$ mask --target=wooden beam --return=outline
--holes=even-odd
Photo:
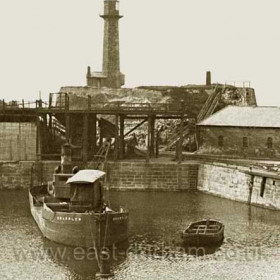
[[[147,121],[147,118],[145,118],[145,119],[134,127],[123,136],[126,137],[127,136],[139,127]]]
[[[151,138],[152,122],[152,118],[150,115],[148,118],[148,128],[147,139],[148,137],[147,142],[147,147],[146,162],[149,163],[150,159],[151,143]]]
[[[183,144],[184,132],[184,127],[185,111],[185,103],[183,99],[181,102],[181,108],[182,112],[181,117],[179,136],[180,136],[178,144],[178,149],[176,149],[178,152],[177,156],[179,165],[182,161]]]
[[[82,151],[83,157],[83,162],[87,162],[88,160],[89,148],[88,150],[89,139],[89,135],[88,131],[89,125],[88,114],[84,114],[83,119],[83,153]]]
[[[65,123],[66,137],[66,142],[70,143],[70,116],[69,114],[65,114],[65,119],[66,125]]]
[[[97,118],[96,114],[90,115],[89,116],[89,134],[90,144],[91,148],[90,148],[92,156],[93,155],[97,153]]]
[[[36,122],[36,156],[38,161],[42,160],[41,159],[41,153],[42,155],[41,150],[41,131],[40,118],[38,114]]]
[[[182,153],[183,137],[184,121],[184,115],[182,115],[180,125],[179,137],[178,146],[176,150],[177,152],[178,163],[181,163],[182,161]]]
[[[155,116],[151,116],[151,126],[150,133],[151,137],[150,135],[151,138],[150,143],[151,141],[150,146],[150,155],[153,157],[155,154]]]
[[[125,137],[124,134],[124,125],[125,117],[126,116],[122,115],[120,117],[120,133],[119,140],[120,152],[119,156],[121,160],[122,159],[124,158],[125,147],[124,138]]]
[[[119,157],[119,115],[115,115],[115,137],[114,154],[114,160],[117,161]]]

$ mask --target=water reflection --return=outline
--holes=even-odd
[[[198,279],[210,278],[225,279],[225,275],[230,275],[226,279],[276,279],[280,273],[279,262],[280,227],[279,212],[259,208],[199,193],[156,193],[134,192],[112,192],[107,195],[111,202],[121,205],[130,210],[130,236],[128,242],[115,250],[115,256],[111,262],[116,276],[112,279],[190,279],[195,273]],[[0,245],[0,279],[96,279],[95,274],[99,269],[94,251],[80,252],[77,259],[77,251],[73,248],[54,243],[43,238],[29,211],[27,191],[1,191],[0,196],[0,222],[1,226]],[[185,246],[181,239],[181,232],[192,222],[204,218],[212,218],[222,221],[225,225],[225,238],[221,246],[197,248]],[[218,266],[219,272],[213,268]],[[254,267],[262,267],[261,271]]]

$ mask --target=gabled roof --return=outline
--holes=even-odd
[[[77,183],[93,183],[105,175],[105,172],[98,170],[82,170],[78,172],[77,173],[67,180],[66,184]]]
[[[245,107],[239,106],[228,106],[223,109],[217,112],[211,116],[197,124],[199,126],[218,126],[241,127],[250,127],[273,128],[280,128],[280,107],[255,107],[257,106],[252,107],[244,106]]]

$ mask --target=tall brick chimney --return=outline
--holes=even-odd
[[[212,72],[208,71],[206,73],[206,86],[211,86],[211,73]]]

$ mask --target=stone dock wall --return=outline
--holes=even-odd
[[[173,191],[196,190],[197,186],[198,168],[198,164],[178,164],[174,162],[168,163],[155,163],[133,162],[108,162],[105,170],[107,174],[106,183],[107,188],[119,190],[148,190],[155,191],[159,190],[168,191]],[[20,162],[6,162],[0,163],[0,189],[11,189],[28,188],[33,180],[33,184],[36,184],[52,180],[52,175],[55,167],[59,165],[59,161],[44,161],[40,162],[24,161]],[[90,168],[91,164],[89,162],[88,167]]]
[[[225,198],[250,204],[267,208],[280,210],[280,179],[278,175],[270,175],[263,173],[264,174],[252,175],[248,174],[248,169],[237,166],[220,163],[206,163],[200,165],[198,175],[198,183],[197,187],[199,191],[205,192],[211,194]],[[252,183],[252,189],[250,192],[250,180]]]
[[[0,162],[0,189],[25,189],[30,187],[32,183],[35,184],[45,182],[52,179],[52,175],[55,167],[60,163],[56,161],[40,162],[40,163],[32,161],[21,161],[19,162]]]
[[[123,161],[121,162],[108,162],[105,170],[107,174],[106,181],[106,188],[114,190],[134,190],[157,191],[196,191],[196,190],[229,199],[246,203],[250,200],[250,204],[273,209],[280,209],[280,175],[273,176],[262,174],[252,176],[246,172],[246,168],[239,166],[231,165],[224,163],[205,163],[201,164],[189,163],[178,164],[174,162],[166,163],[152,163]],[[45,161],[41,162],[27,161],[21,161],[19,162],[4,162],[0,163],[0,189],[26,189],[30,186],[32,181],[35,184],[51,180],[55,167],[59,165],[59,161]],[[250,181],[254,183],[250,195]],[[91,168],[91,162],[87,166]]]
[[[128,190],[151,190],[155,191],[158,190],[173,191],[196,190],[197,188],[198,169],[199,165],[195,164],[159,163],[129,162],[120,162],[112,163],[114,162],[108,164],[107,171],[108,176],[107,179],[108,184],[107,185],[109,189]]]

